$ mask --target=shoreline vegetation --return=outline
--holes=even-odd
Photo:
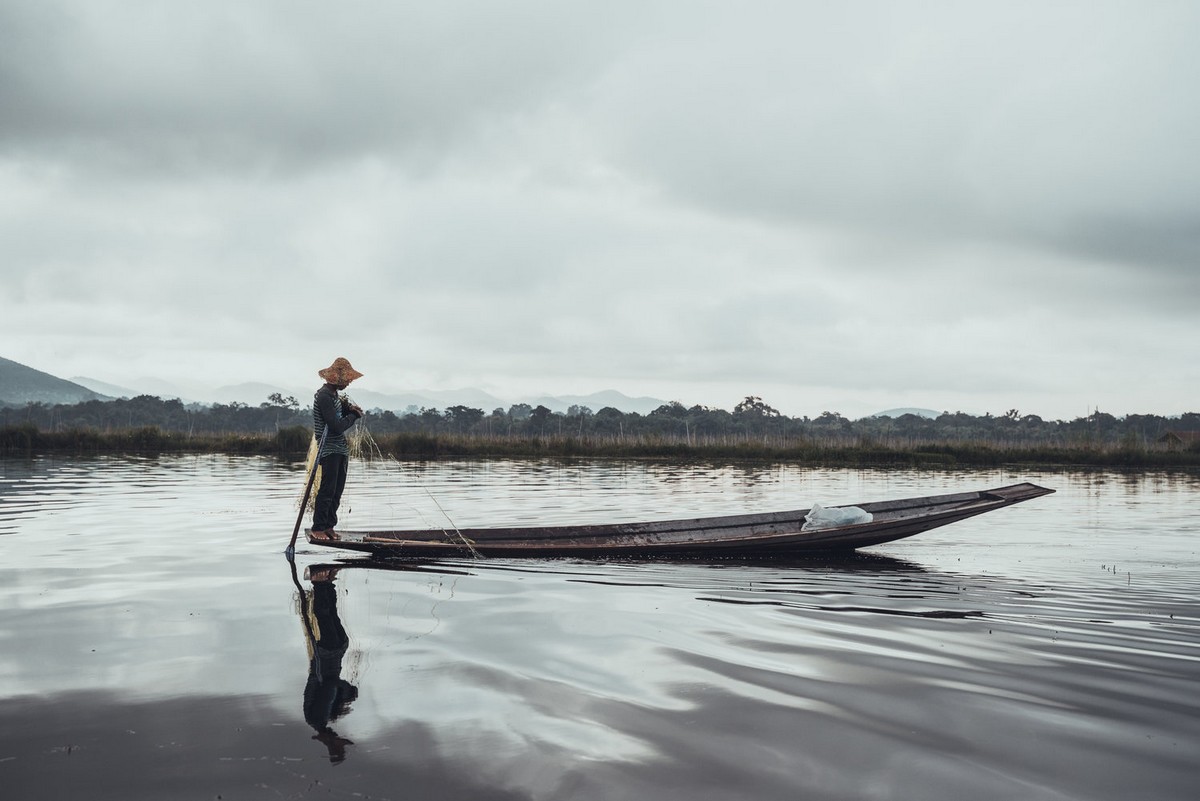
[[[402,460],[429,460],[441,458],[583,458],[670,459],[686,461],[757,461],[796,463],[833,467],[994,467],[1010,465],[1051,467],[1200,468],[1200,449],[1126,443],[1109,446],[1100,443],[1052,444],[995,443],[980,441],[934,442],[854,440],[773,437],[729,439],[627,435],[608,437],[557,435],[524,437],[446,433],[396,433],[371,436],[381,455]],[[149,427],[103,431],[76,429],[45,431],[29,425],[0,427],[0,456],[68,455],[87,456],[110,454],[152,455],[173,454],[267,455],[302,460],[310,447],[311,431],[301,426],[284,427],[273,433],[192,434]]]
[[[1200,468],[1200,412],[1177,416],[1129,415],[1120,418],[1098,411],[1071,421],[1050,421],[1012,409],[1000,416],[945,412],[933,419],[912,414],[851,420],[830,411],[811,419],[784,416],[756,396],[748,396],[731,411],[670,402],[647,414],[573,406],[565,413],[522,404],[489,412],[464,406],[396,412],[370,409],[364,425],[382,456],[400,459],[561,457],[785,462],[827,466],[1003,466],[1170,468]],[[189,405],[152,396],[71,404],[0,405],[0,456],[198,453],[304,458],[311,441],[311,412],[294,398],[274,394],[257,406],[242,404]]]

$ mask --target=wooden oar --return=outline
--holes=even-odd
[[[322,449],[325,443],[329,428],[327,424],[322,434],[314,460],[313,465],[308,477],[305,491],[291,539],[285,553],[290,561],[294,555],[294,548],[306,509],[308,500],[319,464]]]

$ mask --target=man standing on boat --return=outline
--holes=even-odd
[[[363,375],[352,367],[347,359],[338,356],[331,366],[317,372],[326,382],[314,395],[313,411],[314,435],[320,443],[324,436],[324,443],[316,457],[321,470],[321,478],[315,501],[312,534],[317,539],[336,540],[337,515],[348,472],[349,450],[345,434],[364,414],[362,409],[345,398],[338,396],[338,392],[346,389],[351,382]]]

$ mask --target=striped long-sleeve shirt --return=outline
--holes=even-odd
[[[345,433],[359,419],[359,415],[345,407],[337,395],[337,390],[327,383],[314,394],[313,413],[314,434],[319,442],[327,427],[329,432],[318,458],[331,454],[349,455],[349,451]]]

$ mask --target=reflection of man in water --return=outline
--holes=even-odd
[[[327,747],[331,763],[339,763],[345,759],[345,747],[353,742],[340,736],[329,725],[350,710],[350,705],[358,696],[358,688],[341,678],[342,660],[350,642],[337,613],[337,595],[333,580],[337,569],[328,567],[315,567],[310,569],[308,577],[312,583],[312,591],[301,598],[310,653],[310,670],[304,693],[304,718],[318,733],[313,737]]]

